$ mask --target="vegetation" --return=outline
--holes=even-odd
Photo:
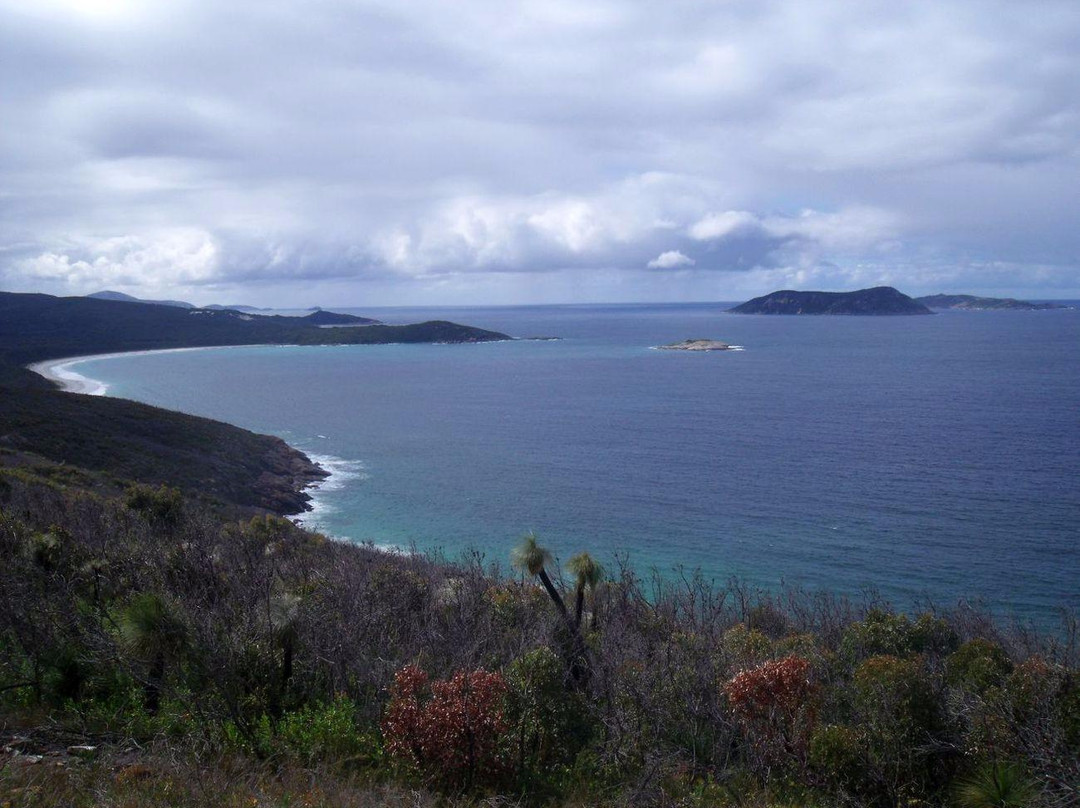
[[[534,536],[514,555],[525,575],[515,578],[475,556],[453,561],[332,542],[272,515],[238,520],[168,489],[129,489],[115,480],[48,465],[0,469],[0,727],[0,805],[376,805],[497,804],[729,806],[1069,806],[1080,802],[1080,649],[1075,620],[1050,637],[1003,627],[968,609],[900,615],[872,598],[860,605],[822,594],[757,592],[736,581],[721,587],[692,574],[643,579],[616,558],[602,577],[592,558],[575,557],[567,576]]]

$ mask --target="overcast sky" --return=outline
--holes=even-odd
[[[397,0],[0,0],[0,290],[79,294],[105,289],[207,302],[300,305],[735,300],[781,288],[842,290],[887,283],[913,294],[942,291],[1080,298],[1080,4],[1075,0],[777,1]]]

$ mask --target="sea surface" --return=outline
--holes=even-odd
[[[227,348],[125,356],[80,363],[75,370],[108,385],[108,393],[219,419],[286,439],[335,471],[306,520],[336,538],[456,554],[472,548],[504,564],[517,538],[531,530],[562,559],[582,549],[608,560],[621,553],[640,569],[699,568],[720,582],[735,574],[767,588],[788,584],[858,596],[870,587],[902,609],[926,602],[981,601],[1000,615],[1053,625],[1061,608],[1080,609],[1080,311],[948,313],[919,317],[776,317],[727,315],[719,304],[393,309],[349,309],[393,323],[446,318],[523,337],[552,336],[561,340],[448,345]],[[656,351],[651,347],[700,336],[744,346],[742,351],[700,353]]]

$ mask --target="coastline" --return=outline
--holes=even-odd
[[[81,394],[102,396],[107,395],[108,387],[106,383],[84,376],[68,369],[75,365],[97,360],[131,356],[186,352],[239,347],[281,347],[268,345],[221,345],[219,346],[201,346],[125,351],[66,357],[44,360],[26,365],[27,369],[55,384],[61,391]]]
[[[281,345],[242,345],[203,346],[129,351],[66,357],[39,361],[25,367],[54,384],[63,392],[107,397],[109,388],[108,384],[71,370],[73,366],[91,361],[129,356],[161,354],[241,347],[281,347]],[[310,452],[279,437],[286,446],[302,455],[306,461],[321,472],[321,476],[304,475],[308,479],[295,489],[308,497],[304,510],[290,516],[296,523],[311,529],[318,530],[317,513],[328,509],[327,503],[318,495],[338,490],[348,480],[366,476],[361,462]],[[394,545],[386,545],[389,551],[398,551]]]

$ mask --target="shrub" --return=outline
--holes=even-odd
[[[956,789],[956,801],[963,808],[1028,808],[1037,796],[1037,790],[1032,782],[1026,778],[1021,769],[1015,765],[994,762],[981,768],[971,775],[960,781]]]
[[[382,724],[387,751],[391,756],[416,768],[434,782],[445,787],[465,789],[495,783],[504,770],[503,742],[506,729],[504,707],[507,685],[500,674],[481,670],[457,673],[450,680],[430,682],[428,676],[417,666],[410,665],[399,671],[391,688],[391,696]]]
[[[870,611],[862,621],[851,624],[845,631],[841,640],[841,651],[846,658],[853,661],[869,657],[886,655],[900,657],[927,652],[946,653],[954,648],[956,643],[955,634],[945,621],[928,614],[921,614],[914,623],[905,614],[897,614],[875,609]]]
[[[557,654],[549,648],[542,647],[527,653],[510,664],[505,672],[509,690],[507,704],[507,725],[520,776],[528,772],[549,771],[553,766],[570,763],[590,737],[587,707],[580,693],[567,687],[565,665]]]
[[[174,525],[179,522],[183,511],[183,496],[178,489],[162,485],[157,488],[141,485],[135,485],[129,489],[125,504],[128,509],[142,513],[149,519],[158,520],[166,525]]]
[[[770,661],[736,675],[723,687],[731,709],[743,729],[751,746],[764,763],[773,763],[792,758],[803,762],[810,732],[816,720],[816,700],[818,688],[810,681],[811,667],[809,660],[794,655],[778,660]]]
[[[835,788],[851,791],[859,790],[863,779],[865,767],[865,740],[859,731],[852,727],[840,725],[827,725],[816,728],[810,739],[809,750],[809,764],[821,781]]]
[[[942,726],[939,702],[933,684],[923,670],[920,658],[901,659],[893,656],[882,655],[869,658],[857,668],[854,678],[854,701],[865,737],[869,771],[867,779],[874,782],[881,798],[895,803],[938,779],[933,770],[937,760],[932,751],[940,745],[933,738]]]
[[[983,696],[992,687],[1000,687],[1013,666],[1002,648],[996,644],[984,639],[973,639],[963,645],[946,659],[946,681],[951,685]]]
[[[341,695],[326,704],[309,706],[283,717],[278,725],[277,732],[282,743],[289,751],[307,760],[364,758],[369,762],[377,760],[379,756],[379,746],[374,738],[358,731],[355,703]]]
[[[723,645],[728,654],[740,662],[757,662],[767,658],[772,652],[773,648],[771,640],[759,631],[751,629],[740,623],[734,626],[723,634]]]

